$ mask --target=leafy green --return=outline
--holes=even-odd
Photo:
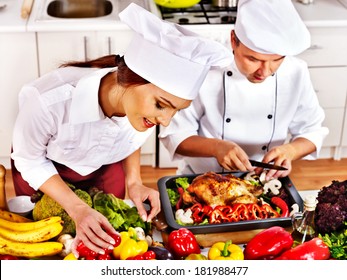
[[[151,228],[151,224],[147,222],[144,222],[138,213],[136,206],[131,207],[121,199],[117,198],[113,194],[109,193],[107,194],[101,191],[94,195],[93,200],[93,205],[94,209],[103,214],[108,220],[115,229],[119,231],[127,231],[131,227],[142,227],[147,234]]]
[[[186,192],[186,190],[189,186],[190,185],[187,177],[178,177],[180,178],[176,178],[175,181],[177,187],[182,187]]]
[[[343,230],[338,232],[335,232],[327,233],[323,235],[319,234],[319,236],[329,248],[331,255],[331,257],[337,260],[346,260],[347,258],[347,228]],[[347,224],[345,221],[345,228]]]
[[[167,191],[171,206],[174,207],[177,203],[180,197],[180,196],[178,192],[170,188],[167,188]]]

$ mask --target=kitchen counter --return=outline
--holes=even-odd
[[[303,4],[295,0],[293,0],[294,5],[303,20],[308,27],[347,27],[347,6],[344,6],[343,3],[347,4],[347,0],[314,0],[314,3],[310,4]]]
[[[147,0],[137,0],[133,1],[125,0],[119,0],[113,1],[117,4],[113,6],[113,10],[110,15],[93,18],[76,19],[61,19],[52,17],[46,14],[45,12],[47,5],[48,0],[43,0],[39,1],[35,1],[27,26],[27,31],[49,31],[47,32],[56,31],[104,31],[121,30],[128,29],[127,25],[119,21],[118,13],[128,6],[129,3],[132,2],[137,4],[147,9],[148,9]]]
[[[129,27],[120,22],[118,16],[110,17],[104,17],[85,19],[57,19],[50,17],[42,17],[42,9],[46,2],[45,0],[38,1],[34,1],[32,12],[28,20],[21,18],[20,13],[22,1],[14,0],[0,0],[0,4],[6,4],[6,8],[0,11],[0,32],[7,32],[44,31],[76,31],[123,30]],[[314,3],[306,5],[301,3],[296,0],[292,0],[298,12],[308,27],[336,27],[347,26],[347,0],[314,0]],[[135,0],[134,2],[142,6],[158,15],[158,10],[152,0]],[[126,0],[118,0],[118,7],[114,7],[118,12],[126,7],[130,1]],[[199,30],[206,27],[205,25],[189,25],[193,29]],[[226,25],[214,25],[214,29],[220,30],[225,29]]]
[[[0,32],[24,32],[26,31],[27,19],[22,19],[21,16],[21,11],[22,1],[14,0],[0,0],[0,6],[5,5],[7,6],[1,10],[0,11]]]

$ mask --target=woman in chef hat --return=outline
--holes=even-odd
[[[211,67],[221,67],[229,64],[231,59],[229,50],[218,43],[199,37],[195,34],[181,27],[162,20],[135,4],[131,4],[119,14],[121,20],[136,32],[123,57],[117,56],[109,56],[87,62],[72,62],[24,86],[19,95],[20,108],[13,135],[12,169],[16,195],[29,195],[38,190],[47,194],[59,203],[75,221],[77,233],[72,251],[77,255],[75,247],[82,240],[87,247],[97,252],[103,252],[103,248],[111,247],[114,241],[107,233],[116,233],[105,217],[82,202],[71,190],[64,181],[71,183],[81,188],[95,186],[108,193],[114,193],[117,197],[124,198],[126,190],[144,221],[150,221],[160,210],[159,192],[143,185],[140,176],[140,148],[158,125],[167,126],[177,111],[188,107],[197,94],[202,83]],[[151,203],[151,209],[148,215],[142,203],[147,200]]]
[[[173,159],[183,159],[179,164],[178,173],[185,174],[230,170],[253,171],[249,158],[286,167],[287,171],[269,170],[266,178],[286,176],[291,172],[291,161],[307,156],[315,159],[329,130],[322,126],[324,111],[320,106],[309,76],[307,64],[294,56],[299,54],[310,46],[310,34],[294,7],[291,0],[240,0],[238,6],[235,29],[231,31],[231,45],[234,55],[233,63],[227,69],[211,71],[205,81],[198,96],[187,109],[179,112],[173,119],[169,126],[163,130],[159,136],[163,144],[169,151]]]

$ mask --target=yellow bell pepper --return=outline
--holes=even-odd
[[[148,243],[144,240],[138,240],[137,237],[136,232],[134,228],[130,227],[127,231],[120,232],[121,238],[121,242],[119,246],[115,247],[113,251],[113,255],[116,259],[125,260],[128,258],[134,257],[144,253],[148,250]]]
[[[65,256],[63,260],[78,260],[74,255],[73,253],[69,253],[69,254]]]
[[[232,244],[231,240],[230,240],[226,242],[218,242],[212,245],[208,252],[208,259],[211,260],[243,260],[244,258],[243,252],[241,248],[237,245],[236,244]]]

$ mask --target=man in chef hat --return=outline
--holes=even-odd
[[[179,26],[164,21],[137,5],[132,3],[119,14],[121,20],[134,30],[134,37],[126,51],[124,57],[112,55],[85,62],[70,62],[23,87],[19,95],[19,114],[14,128],[12,162],[12,172],[16,195],[30,195],[39,190],[48,195],[63,207],[76,224],[76,235],[73,245],[73,252],[77,255],[76,246],[82,240],[92,251],[104,253],[102,249],[112,247],[115,243],[109,234],[115,234],[115,230],[105,217],[80,200],[65,182],[84,189],[94,185],[106,193],[111,193],[120,198],[124,198],[126,192],[137,208],[139,214],[144,221],[150,222],[160,210],[159,192],[143,185],[140,174],[140,148],[154,131],[156,125],[167,125],[178,110],[186,108],[196,96],[209,70],[214,67],[220,67],[230,64],[232,57],[229,50],[220,44],[197,35]],[[151,208],[148,213],[143,204],[146,200],[150,202]]]
[[[322,126],[324,111],[320,106],[311,82],[306,62],[294,57],[310,47],[310,34],[295,9],[291,0],[240,0],[238,6],[237,19],[235,25],[235,29],[231,31],[231,45],[235,59],[227,70],[214,70],[209,73],[197,97],[188,108],[179,112],[173,119],[170,126],[161,131],[160,138],[174,160],[179,160],[178,174],[199,173],[210,171],[222,172],[226,170],[252,171],[256,168],[250,164],[249,159],[272,163],[285,167],[286,171],[269,170],[266,178],[288,176],[292,167],[292,161],[305,157],[316,158],[325,137],[328,133],[328,129]]]

